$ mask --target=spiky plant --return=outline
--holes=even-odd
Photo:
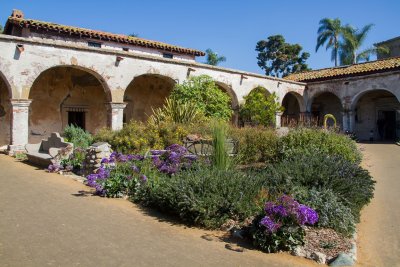
[[[204,121],[204,115],[198,110],[193,102],[180,103],[173,98],[167,98],[165,104],[160,108],[152,109],[153,114],[149,118],[149,123],[155,124],[159,124],[161,122],[171,122],[185,124],[190,124],[195,122]]]

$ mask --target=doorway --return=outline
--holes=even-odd
[[[380,136],[381,140],[388,141],[392,141],[396,140],[396,112],[394,111],[384,111],[380,110],[379,112],[378,110],[378,119],[377,124],[379,136]]]
[[[68,125],[73,125],[79,127],[84,130],[86,130],[85,127],[85,112],[68,111]]]

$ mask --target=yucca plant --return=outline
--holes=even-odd
[[[204,116],[196,107],[193,102],[189,102],[181,104],[173,98],[167,98],[165,104],[160,108],[152,109],[153,114],[149,118],[149,123],[155,124],[159,124],[161,122],[171,122],[185,124],[190,124],[195,122],[204,121]]]

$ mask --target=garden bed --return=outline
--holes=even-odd
[[[160,143],[152,137],[147,141],[144,137],[150,126],[131,124],[120,132],[112,133],[113,137],[118,136],[115,140],[105,137],[105,131],[96,137],[96,141],[111,141],[111,145],[127,154],[114,152],[103,158],[95,171],[87,176],[87,184],[95,189],[97,195],[109,197],[126,197],[138,204],[151,207],[175,217],[186,224],[211,229],[219,229],[223,228],[248,239],[257,247],[267,252],[288,251],[298,251],[301,247],[305,252],[303,256],[316,259],[312,254],[322,253],[326,263],[338,255],[351,250],[355,226],[359,219],[361,208],[367,204],[373,196],[374,182],[368,172],[360,167],[361,155],[354,141],[344,135],[323,130],[302,129],[291,131],[284,137],[278,137],[273,130],[258,128],[234,128],[208,129],[203,125],[197,129],[180,125],[161,126],[156,132],[165,136],[174,135],[170,132],[179,129],[179,136],[184,132],[212,137],[212,155],[202,156],[192,154],[182,145],[183,137],[173,140],[182,140],[180,144],[169,144],[161,149],[151,149],[148,145]],[[236,156],[229,156],[224,144],[228,138],[234,140],[238,144]],[[118,140],[128,140],[136,135],[141,136],[144,145],[136,146],[135,141],[112,144]],[[80,158],[84,158],[81,150],[77,154]],[[159,137],[165,143],[167,138]]]

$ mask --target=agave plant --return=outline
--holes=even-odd
[[[163,106],[164,107],[154,109],[152,108],[153,115],[149,116],[149,123],[155,124],[159,124],[161,122],[170,122],[186,124],[202,121],[205,119],[204,114],[196,108],[197,106],[192,102],[180,103],[173,98],[168,98]]]

